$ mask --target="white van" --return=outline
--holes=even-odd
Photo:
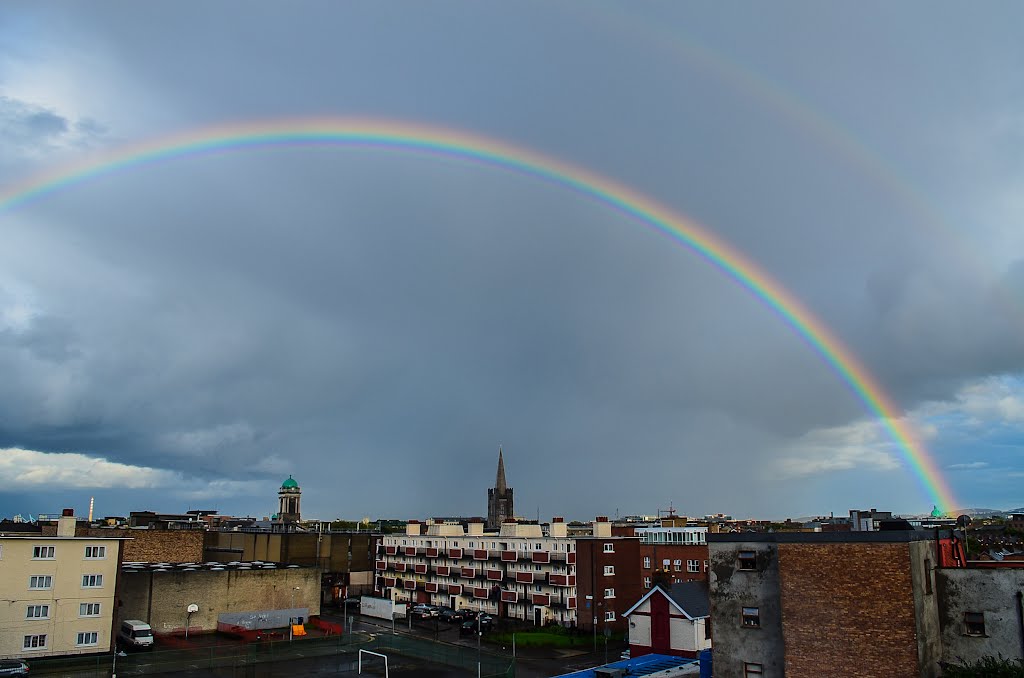
[[[154,639],[151,626],[146,622],[139,620],[124,620],[121,625],[119,635],[119,639],[122,643],[139,648],[151,648],[154,643]]]

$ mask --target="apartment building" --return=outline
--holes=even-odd
[[[106,652],[112,648],[116,588],[123,538],[75,537],[75,518],[70,508],[59,518],[55,536],[36,534],[0,535],[0,597],[6,602],[0,613],[0,657],[26,658]]]
[[[640,554],[644,589],[650,589],[659,569],[666,584],[682,583],[693,581],[704,581],[708,580],[709,556],[707,541],[708,527],[679,525],[670,520],[666,520],[655,526],[636,528],[634,533],[640,537]]]
[[[498,531],[485,532],[483,518],[463,522],[409,520],[405,535],[386,535],[381,538],[375,563],[376,577],[375,589],[379,595],[398,601],[480,609],[499,617],[529,621],[536,625],[554,623],[575,625],[577,604],[576,581],[576,539],[568,537],[566,522],[555,517],[546,531],[539,525],[506,520]]]

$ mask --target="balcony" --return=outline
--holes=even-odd
[[[417,583],[414,579],[406,579],[403,583],[403,588],[407,590],[415,590]]]
[[[519,592],[515,591],[501,590],[501,601],[508,603],[517,603],[519,599]]]
[[[461,559],[463,556],[463,548],[449,548],[447,552],[448,554],[448,558],[453,559]]]
[[[458,584],[448,584],[447,589],[447,593],[453,595],[459,595],[462,593],[463,589],[462,585]]]
[[[386,561],[380,560],[375,561],[375,570],[379,571],[383,571],[387,569],[387,565]]]
[[[550,595],[546,594],[539,594],[535,593],[531,595],[532,604],[537,605],[548,606],[551,604]]]
[[[473,598],[478,599],[488,599],[489,590],[487,588],[473,587]]]
[[[534,572],[515,572],[515,581],[518,583],[532,584],[535,580],[534,576]]]
[[[566,554],[566,560],[567,564],[576,564],[576,554],[575,552],[571,552]]]
[[[398,555],[398,546],[385,546],[384,549],[386,555]]]
[[[404,547],[403,551],[405,555],[410,556],[417,555],[417,551],[418,551],[417,547]]]
[[[497,570],[488,569],[486,572],[486,578],[491,581],[499,581],[503,578],[503,574],[501,570]]]
[[[440,586],[437,582],[428,582],[424,584],[424,590],[429,593],[438,593]]]
[[[451,576],[451,572],[452,568],[449,566],[444,566],[438,565],[435,569],[436,574],[440,576]]]
[[[531,560],[535,563],[549,563],[551,559],[549,553],[545,551],[534,551],[531,555]]]
[[[392,564],[392,569],[397,572],[407,572],[407,567],[406,563],[402,562],[396,562]]]
[[[420,574],[426,574],[428,570],[427,564],[414,564],[413,568],[415,573]]]
[[[518,552],[516,551],[503,550],[501,553],[501,560],[504,562],[515,562],[518,558]]]
[[[572,587],[576,586],[576,575],[554,574],[550,574],[547,582],[552,586],[568,587]]]
[[[425,554],[427,558],[438,558],[440,554],[438,548],[434,548],[428,547]]]
[[[473,556],[472,556],[474,560],[487,560],[489,556],[488,550],[484,549],[474,549],[473,552]]]
[[[472,579],[477,576],[477,571],[475,568],[465,567],[461,567],[460,570],[460,576],[463,578]]]

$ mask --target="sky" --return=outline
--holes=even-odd
[[[186,155],[74,182],[24,204],[0,206],[0,517],[86,509],[94,496],[98,515],[213,508],[230,515],[270,515],[282,480],[292,474],[303,490],[304,518],[484,516],[500,445],[519,515],[531,517],[653,514],[670,506],[688,515],[807,516],[867,507],[925,513],[934,501],[905,452],[851,388],[779,314],[684,245],[607,206],[547,181],[488,164],[400,149],[311,145]],[[626,186],[726,241],[781,284],[843,342],[895,404],[897,421],[915,431],[961,507],[1015,508],[1024,505],[1024,84],[1023,6],[996,2],[980,13],[958,3],[547,3],[395,2],[37,3],[17,0],[0,4],[0,194],[138,144],[221,126],[299,118],[388,120],[470,133],[548,156]]]

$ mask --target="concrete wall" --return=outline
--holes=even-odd
[[[184,631],[187,606],[195,602],[201,609],[192,615],[189,624],[190,631],[215,631],[219,614],[293,608],[308,608],[311,616],[320,615],[321,571],[317,568],[282,569],[272,570],[250,570],[142,572],[125,572],[121,578],[119,620],[138,619],[149,622],[157,634]]]
[[[206,538],[206,555],[200,559],[221,562],[258,560],[320,567],[326,572],[346,573],[351,572],[372,572],[376,544],[380,536],[367,533],[265,533],[209,531]]]
[[[715,678],[744,678],[744,663],[749,662],[762,664],[765,676],[783,676],[783,645],[780,598],[780,582],[777,544],[769,542],[718,542],[709,544],[710,570],[711,614],[715,652]],[[758,607],[762,626],[756,629],[743,627],[741,621],[741,607]],[[755,571],[738,570],[737,555],[741,551],[754,551],[757,555]]]
[[[938,554],[935,542],[931,541],[910,542],[911,570],[915,612],[918,655],[920,674],[923,678],[934,678],[941,673],[939,663],[942,657],[942,648],[938,598],[935,579]]]
[[[1022,658],[1022,639],[1016,604],[1016,594],[1024,589],[1024,569],[996,568],[974,569],[941,569],[936,571],[936,587],[939,603],[939,617],[942,632],[943,660],[948,662],[975,661],[986,655],[1013,658]],[[980,612],[984,614],[985,637],[965,635],[964,612]]]

